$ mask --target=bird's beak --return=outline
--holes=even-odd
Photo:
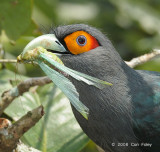
[[[38,37],[34,39],[30,42],[27,44],[22,53],[21,55],[22,59],[23,57],[26,53],[27,52],[30,50],[32,50],[38,47],[42,47],[47,50],[51,52],[56,54],[57,56],[61,56],[61,54],[67,54],[68,52],[64,47],[59,41],[54,34],[45,34],[47,35],[43,35]]]

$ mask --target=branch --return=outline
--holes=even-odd
[[[136,67],[137,66],[147,62],[155,58],[160,56],[160,50],[156,49],[154,49],[153,52],[146,54],[136,58],[133,58],[133,59],[129,61],[125,61],[127,65],[131,67],[132,68]]]
[[[17,62],[17,59],[0,59],[0,63],[4,64],[7,63],[16,63],[17,64],[18,63],[19,65],[19,62]],[[34,62],[27,62],[24,64],[33,64],[33,63]],[[36,64],[38,63],[34,63],[35,64]]]
[[[0,59],[0,63],[17,63],[17,60],[15,59]]]
[[[12,125],[7,128],[6,127],[2,128],[1,127],[0,136],[1,141],[0,144],[0,151],[7,152],[13,151],[13,149],[15,149],[21,136],[32,127],[41,119],[44,114],[43,106],[39,106],[39,107],[31,111],[30,111],[25,115],[17,121]]]
[[[49,83],[52,82],[48,77],[36,77],[38,78],[34,78],[28,79],[22,82],[16,87],[4,92],[2,95],[2,97],[0,103],[0,115],[2,114],[5,109],[6,108],[7,108],[10,103],[17,97],[28,91],[29,91],[29,89],[33,86],[37,86],[35,85],[41,86]]]
[[[160,50],[156,49],[154,49],[153,52],[146,54],[143,55],[139,57],[133,58],[133,59],[129,61],[125,61],[127,65],[131,67],[132,68],[133,68],[137,66],[147,62],[155,58],[155,57],[159,57],[160,55]],[[11,59],[0,59],[0,63],[18,63],[17,60]],[[27,63],[31,64],[33,63],[29,62]]]

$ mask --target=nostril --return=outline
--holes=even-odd
[[[61,46],[61,44],[57,41],[55,41],[57,44]]]

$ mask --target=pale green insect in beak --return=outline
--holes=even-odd
[[[79,99],[79,95],[75,87],[70,80],[63,75],[63,74],[58,72],[52,68],[50,66],[54,67],[62,72],[63,72],[70,76],[79,81],[82,81],[89,85],[92,85],[100,89],[102,89],[108,85],[112,85],[111,83],[98,79],[71,69],[65,66],[61,60],[53,53],[46,50],[53,50],[56,52],[67,52],[65,48],[63,46],[55,36],[54,34],[47,34],[38,37],[34,39],[26,46],[21,54],[17,57],[17,61],[22,63],[23,62],[34,62],[38,64],[45,73],[61,90],[68,98],[73,106],[84,116],[84,118],[88,119],[89,110]]]

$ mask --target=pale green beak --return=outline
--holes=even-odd
[[[50,50],[52,53],[52,50],[54,54],[54,52],[57,53],[62,53],[62,54],[66,52],[67,52],[63,45],[61,44],[54,34],[45,34],[47,35],[43,35],[36,38],[32,40],[32,41],[27,44],[23,51],[21,55],[23,58],[23,56],[27,51],[32,50],[38,47],[42,47],[47,50]]]

